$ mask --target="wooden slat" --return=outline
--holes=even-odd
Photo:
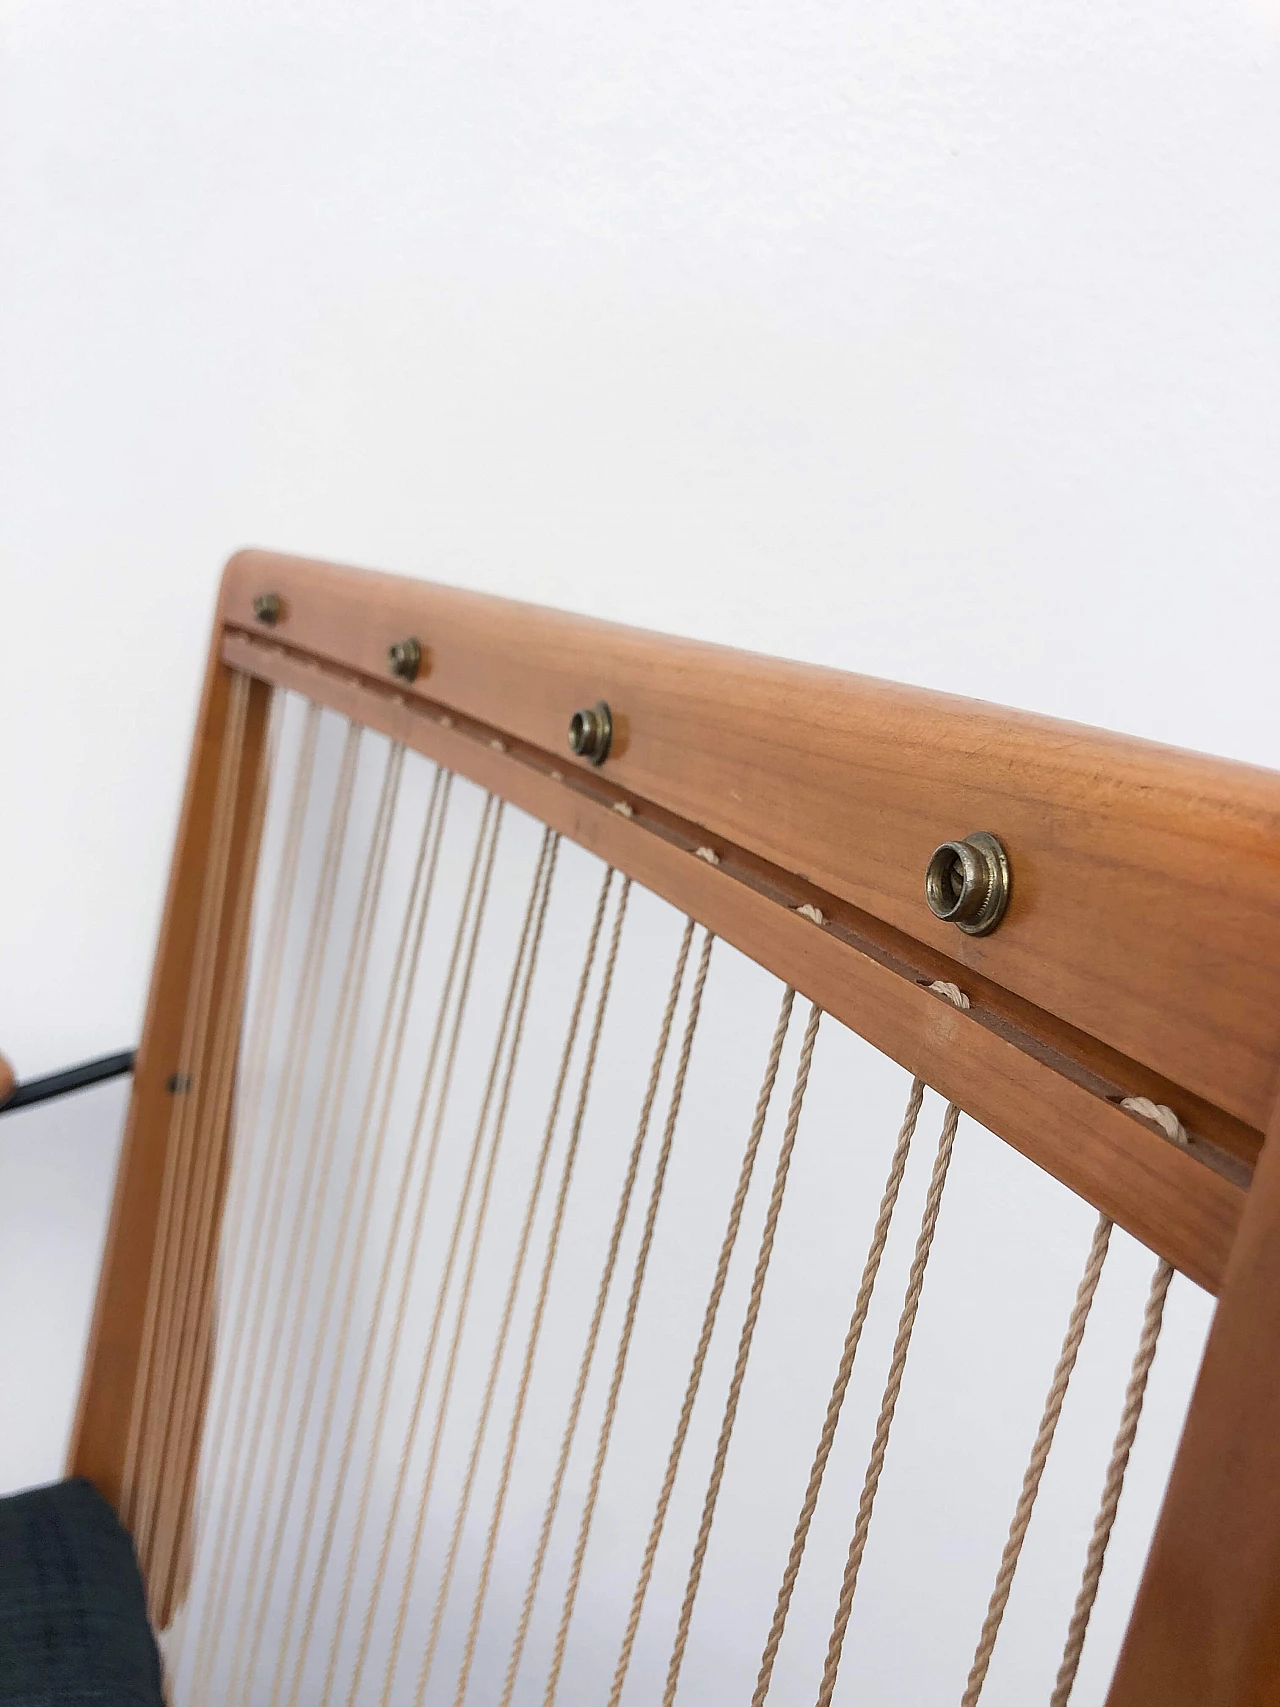
[[[222,618],[253,632],[253,595],[275,589],[285,601],[278,637],[313,655],[385,681],[387,644],[412,632],[423,644],[427,666],[407,696],[432,699],[563,757],[571,710],[605,696],[615,710],[617,733],[606,771],[620,786],[848,902],[1261,1132],[1280,1088],[1280,778],[1270,772],[933,693],[627,629],[454,589],[249,551],[227,565]],[[1007,918],[992,936],[973,940],[931,917],[923,902],[923,867],[934,844],[981,828],[998,833],[1013,860],[1013,897]]]
[[[445,726],[420,703],[297,658],[286,649],[229,631],[222,654],[235,667],[310,697],[446,765],[527,811],[693,915],[932,1085],[1210,1291],[1216,1291],[1240,1214],[1244,1191],[1094,1092],[1037,1057],[980,1005],[963,1014],[924,988],[910,970],[885,963],[735,876],[727,866],[715,868],[648,824],[642,812],[631,818],[555,779],[540,756],[494,749],[487,731]]]
[[[136,1375],[138,1368],[173,1106],[170,1078],[177,1066],[189,993],[189,982],[232,674],[220,658],[216,639],[210,655],[194,740],[133,1085],[68,1460],[68,1474],[87,1476],[114,1507],[119,1505]],[[270,689],[255,680],[250,695],[238,781],[227,882],[229,896],[256,862],[257,846],[251,833],[253,792],[263,754]],[[227,943],[223,941],[212,991],[212,1011],[217,1012],[227,968]],[[225,1127],[210,1136],[221,1151],[227,1139]]]
[[[1125,1641],[1107,1700],[1109,1707],[1274,1707],[1280,1700],[1280,1356],[1280,1107],[1265,1145],[1229,1262],[1186,1423]]]

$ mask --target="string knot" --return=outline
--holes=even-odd
[[[968,1010],[971,1006],[969,998],[956,984],[944,981],[936,981],[927,986],[931,991],[952,1003],[956,1007],[962,1010]]]
[[[1128,1097],[1121,1100],[1120,1107],[1157,1126],[1169,1140],[1184,1148],[1189,1145],[1189,1134],[1172,1109],[1166,1105],[1156,1103],[1146,1097]]]

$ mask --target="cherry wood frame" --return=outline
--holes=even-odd
[[[596,853],[700,920],[932,1085],[1220,1299],[1202,1371],[1111,1696],[1112,1707],[1235,1707],[1280,1700],[1280,933],[1280,774],[956,698],[653,634],[421,582],[250,550],[231,558],[224,575],[69,1463],[117,1501],[170,1119],[169,1078],[176,1054],[231,672],[254,680],[230,880],[239,882],[257,856],[245,827],[271,688],[293,689],[468,776]],[[931,848],[981,828],[1001,837],[1014,871],[1009,914],[989,937],[969,938],[928,912],[922,879]],[[571,712],[604,698],[614,711],[613,749],[599,769],[567,752]],[[1186,1151],[1119,1104],[1134,1094],[1172,1105],[1192,1136]],[[416,637],[423,663],[412,683],[389,673],[388,646]],[[972,1005],[962,1013],[927,989],[938,978],[959,983]],[[278,619],[261,622],[253,601],[276,593]]]

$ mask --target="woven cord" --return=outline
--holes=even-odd
[[[579,1589],[584,1559],[615,1419],[666,1177],[714,942],[712,932],[705,931],[692,988],[688,1012],[670,1095],[668,1112],[650,1191],[649,1201],[634,1266],[632,1284],[622,1323],[611,1382],[604,1409],[596,1451],[580,1523],[544,1696],[544,1707],[554,1707],[570,1626]]]
[[[575,1019],[558,1076],[552,1117],[547,1126],[530,1185],[508,1286],[479,1412],[473,1432],[472,1445],[456,1512],[444,1571],[438,1589],[426,1651],[420,1671],[416,1695],[420,1701],[429,1680],[486,1435],[537,1209],[545,1177],[555,1119],[568,1065],[568,1052],[577,1029]],[[544,914],[559,843],[558,836],[552,844],[542,908]],[[593,959],[604,902],[612,870],[607,874],[592,936],[591,955]]]
[[[326,1336],[318,1334],[302,1397],[301,1424],[295,1438],[285,1492],[281,1500],[272,1552],[272,1573],[279,1559],[294,1482],[300,1462],[302,1445],[313,1403]],[[483,917],[496,850],[502,808],[494,811],[492,796],[485,803],[476,845],[484,862],[472,928],[470,951],[473,957]],[[365,1117],[354,1150],[348,1188],[342,1193],[341,1223],[334,1242],[338,1255],[331,1267],[326,1292],[320,1311],[320,1321],[326,1324],[330,1316],[346,1235],[355,1201],[355,1186],[360,1170],[369,1104],[367,1100]],[[288,1649],[286,1640],[279,1643],[269,1699],[278,1701]],[[255,1654],[263,1632],[267,1599],[263,1597],[255,1641]],[[290,1591],[290,1620],[300,1577],[297,1563]],[[299,1547],[296,1557],[300,1563],[305,1557],[305,1550]],[[252,1660],[247,1676],[253,1678]]]
[[[524,963],[489,1149],[486,1159],[467,1258],[455,1311],[455,1323],[445,1364],[432,1439],[422,1485],[411,1553],[411,1567],[406,1576],[406,1592],[410,1588],[435,1482],[460,1354],[468,1322],[471,1297],[506,1126],[506,1121],[540,949],[559,842],[549,829],[545,834],[517,960]],[[456,1560],[456,1542],[450,1550],[438,1589],[437,1606],[415,1693],[415,1700],[422,1700]],[[483,1423],[478,1419],[473,1439],[473,1457],[477,1459],[483,1442]],[[456,1525],[455,1534],[460,1541],[461,1524]]]
[[[455,1693],[455,1707],[462,1707],[466,1696],[493,1565],[553,1273],[591,1085],[601,1029],[613,975],[629,891],[629,879],[623,884],[602,981],[602,988],[582,1070],[575,1111],[561,1166],[561,1174],[521,1371],[488,1528],[484,1552]],[[579,1027],[613,876],[609,867],[603,879],[566,1036],[539,1158],[539,1173],[545,1170]]]
[[[361,1208],[318,1441],[280,1647],[283,1660],[296,1607],[332,1431],[382,1163],[433,887],[432,832],[440,781],[438,772],[423,826],[368,1085],[366,1109],[357,1138],[357,1150],[365,1137],[381,1080],[381,1108],[374,1129]],[[336,1530],[386,1294],[387,1281],[405,1202],[406,1170],[410,1160],[407,1154],[394,1200],[393,1223],[386,1240],[383,1267],[375,1293],[372,1319],[364,1330],[362,1355],[317,1560],[310,1568],[312,1585],[306,1608],[289,1700],[294,1703],[309,1648],[317,1607]],[[278,1699],[278,1688],[273,1686],[272,1699]],[[326,1323],[321,1315],[321,1338]],[[388,1051],[388,1033],[394,1030]]]
[[[1125,1396],[1121,1419],[1106,1474],[1102,1498],[1087,1553],[1083,1578],[1070,1623],[1064,1652],[1049,1707],[1066,1707],[1073,1689],[1116,1515],[1131,1451],[1136,1436],[1148,1379],[1158,1345],[1165,1301],[1174,1270],[1168,1262],[1161,1258],[1156,1267],[1145,1308],[1141,1334]]]
[[[768,1054],[764,1078],[751,1125],[697,1345],[644,1554],[607,1706],[618,1707],[625,1683],[645,1601],[707,1357],[755,1165],[794,1002],[794,988],[785,988],[779,1014]]]
[[[661,1022],[639,1118],[620,1194],[574,1391],[509,1659],[500,1706],[509,1707],[524,1649],[577,1426],[647,1133],[675,1014],[695,924],[689,918],[684,929]]]
[[[273,1173],[274,1151],[264,1157],[251,1221],[246,1210],[266,1079],[269,1042],[278,1008],[287,933],[293,910],[303,829],[312,782],[319,709],[308,704],[294,768],[256,998],[246,1033],[249,1043],[236,1117],[236,1139],[231,1195],[226,1215],[226,1255],[220,1260],[226,1340],[216,1360],[202,1460],[202,1486],[212,1505],[226,1444],[231,1405],[247,1336],[244,1303],[248,1278],[256,1272],[270,1180]],[[186,1615],[176,1627],[166,1658],[168,1676],[178,1678],[195,1622],[189,1600]],[[273,715],[283,702],[278,694],[273,701]]]
[[[776,1235],[777,1224],[783,1202],[819,1025],[822,1015],[817,1005],[812,1004],[802,1041],[792,1093],[748,1301],[694,1549],[663,1696],[663,1707],[672,1707],[676,1694],[710,1535]]]
[[[894,1415],[919,1305],[961,1111],[952,1103],[946,1111],[878,1421],[843,1580],[816,1707],[829,1707],[836,1683],[842,1651]]]
[[[371,1442],[366,1457],[365,1471],[350,1542],[352,1568],[363,1533],[386,1417],[389,1395],[404,1324],[407,1295],[412,1278],[430,1181],[429,1169],[424,1178],[411,1223],[408,1255],[385,1362]],[[434,891],[452,784],[452,772],[436,771],[423,839],[431,838],[412,954],[416,965]],[[383,1291],[387,1285],[404,1212],[409,1199],[408,1186],[416,1163],[423,1125],[421,1102],[406,1145],[400,1188],[396,1195],[391,1228],[387,1237],[378,1291],[380,1314]],[[344,1581],[343,1599],[334,1621],[333,1652],[336,1656],[348,1608],[351,1579],[350,1569]],[[344,1444],[344,1458],[348,1453],[360,1405],[357,1399]],[[376,1337],[376,1320],[365,1341],[364,1365],[370,1361]],[[357,1385],[357,1395],[362,1395],[368,1367],[364,1367]]]
[[[986,1678],[1038,1492],[1108,1250],[1112,1221],[1102,1214],[1098,1220],[1036,1436],[960,1707],[976,1707]]]
[[[402,1333],[421,1233],[431,1193],[462,1031],[466,1016],[492,864],[484,855],[493,797],[486,804],[474,850],[466,891],[459,911],[451,955],[439,1003],[414,1119],[411,1146],[416,1147],[433,1093],[436,1104],[414,1216],[414,1232],[402,1276],[394,1336],[397,1346]],[[442,1318],[465,1206],[468,1183],[454,1222],[454,1232],[442,1277],[438,1284],[432,1322],[413,1407],[400,1457],[396,1480],[380,1544],[374,1579],[366,1609],[351,1687],[351,1700],[355,1699],[369,1651],[374,1620],[386,1572],[432,1360]],[[474,1148],[467,1179],[474,1173]],[[385,1391],[379,1407],[385,1417]]]
[[[260,1424],[270,1442],[260,1502],[250,1544],[249,1565],[226,1696],[229,1702],[249,1699],[302,1455],[318,1375],[323,1336],[316,1336],[296,1422],[289,1414],[294,1374],[303,1351],[303,1340],[329,1190],[336,1160],[338,1138],[356,1038],[403,759],[402,747],[388,750],[374,827],[367,852],[362,887],[325,1061],[324,1081],[316,1104],[303,1202],[315,1183],[300,1273],[296,1246],[286,1253],[287,1280],[298,1274],[295,1305],[273,1421],[268,1408],[274,1366],[263,1388]],[[354,1148],[350,1175],[339,1189],[341,1213],[321,1309],[321,1320],[327,1320],[339,1274],[362,1152],[359,1142]],[[285,1478],[277,1502],[270,1544],[264,1555],[279,1462],[287,1437],[289,1448]]]
[[[285,1273],[278,1306],[271,1314],[265,1375],[259,1382],[273,1252],[278,1239],[263,1239],[258,1252],[263,1262],[246,1283],[246,1312],[252,1325],[244,1397],[236,1410],[225,1496],[220,1502],[205,1603],[193,1665],[191,1707],[204,1707],[216,1657],[224,1649],[223,1628],[250,1495],[247,1453],[259,1434],[286,1316],[291,1279],[289,1263],[295,1255],[307,1214],[308,1195],[306,1187],[292,1198],[296,1205],[284,1245]],[[272,1204],[265,1224],[275,1235],[286,1224],[286,1186],[297,1141],[297,1120],[302,1078],[311,1043],[328,932],[332,916],[342,850],[348,826],[360,731],[349,725],[331,805],[326,838],[283,1055],[283,1069],[272,1112],[267,1148],[276,1161],[275,1181],[263,1198]]]
[[[917,1077],[912,1082],[842,1353],[778,1595],[773,1621],[764,1649],[751,1707],[760,1707],[767,1697],[776,1659],[842,1409],[876,1282],[923,1100],[924,1082]]]

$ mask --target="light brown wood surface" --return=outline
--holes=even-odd
[[[235,668],[293,689],[407,745],[503,796],[693,915],[932,1085],[1212,1292],[1217,1287],[1241,1210],[1244,1190],[1123,1111],[1096,1085],[1091,1087],[1043,1060],[974,994],[971,1013],[960,1012],[921,985],[947,969],[898,960],[837,924],[820,928],[794,910],[816,898],[808,887],[784,896],[753,884],[722,843],[718,869],[695,856],[697,842],[636,804],[629,819],[584,790],[606,791],[604,780],[584,775],[574,787],[555,779],[545,755],[509,744],[497,752],[489,728],[468,728],[455,716],[448,728],[419,701],[303,661],[271,643],[229,632],[222,653]]]
[[[1200,1372],[1119,1663],[1107,1699],[1108,1707],[1274,1707],[1280,1700],[1280,1108],[1264,1148],[1224,1279]]]
[[[193,746],[134,1079],[68,1459],[68,1474],[87,1476],[111,1504],[118,1508],[161,1198],[166,1151],[171,1135],[173,1099],[169,1081],[179,1061],[201,892],[232,673],[220,659],[216,636],[210,655]],[[262,754],[270,689],[255,683],[250,699],[238,783],[228,882],[233,887],[257,859],[250,833],[254,784]],[[221,1000],[229,958],[223,947],[213,990],[214,1004]],[[225,1145],[225,1127],[212,1141]]]
[[[222,618],[254,634],[253,596],[274,589],[285,601],[276,639],[375,680],[387,680],[387,644],[413,633],[424,647],[424,672],[403,693],[454,708],[563,759],[571,711],[606,697],[618,727],[606,772],[620,787],[846,902],[1135,1062],[1252,1131],[1252,1154],[1280,1087],[1280,778],[1273,773],[938,694],[631,630],[470,592],[248,551],[227,565]],[[931,916],[923,901],[923,869],[933,846],[980,828],[998,834],[1013,861],[1013,896],[1007,918],[991,936],[973,940]]]
[[[4,1103],[11,1095],[15,1087],[16,1081],[13,1069],[10,1063],[4,1056],[0,1055],[0,1104]]]

